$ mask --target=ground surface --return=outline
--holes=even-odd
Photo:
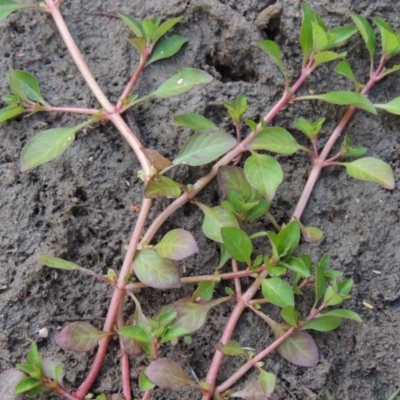
[[[103,285],[76,273],[57,273],[40,265],[36,259],[39,254],[57,255],[105,274],[108,268],[120,269],[123,252],[136,218],[130,204],[139,204],[141,197],[140,181],[135,177],[138,165],[128,146],[111,126],[97,126],[79,134],[76,143],[59,159],[25,174],[20,172],[19,157],[22,146],[37,132],[57,126],[71,126],[83,120],[79,117],[60,115],[35,115],[29,118],[19,118],[0,125],[0,371],[22,362],[32,341],[38,341],[41,354],[60,357],[66,365],[68,386],[76,387],[83,378],[93,355],[78,355],[63,351],[55,345],[55,335],[67,321],[87,318],[101,328],[111,292]],[[233,100],[240,93],[245,93],[251,106],[246,116],[256,120],[279,98],[284,83],[277,69],[257,47],[258,40],[272,38],[280,44],[292,78],[297,77],[301,62],[298,38],[300,3],[296,0],[282,1],[283,12],[280,24],[273,21],[264,30],[256,18],[272,1],[199,0],[129,1],[72,0],[63,6],[66,21],[100,84],[113,102],[117,99],[137,61],[135,50],[127,43],[128,28],[119,20],[106,13],[121,10],[138,18],[157,15],[165,18],[183,15],[184,19],[175,32],[188,37],[189,42],[179,56],[147,68],[137,92],[147,94],[184,65],[207,70],[216,79],[212,84],[179,97],[154,103],[133,111],[145,146],[158,148],[166,157],[174,157],[191,132],[172,126],[173,115],[197,111],[230,130],[221,102]],[[345,305],[362,315],[363,325],[345,321],[339,329],[327,334],[314,334],[320,350],[320,363],[313,369],[297,368],[274,354],[266,362],[266,369],[277,374],[278,384],[273,399],[363,399],[386,400],[399,384],[400,350],[400,257],[399,190],[387,191],[373,184],[352,180],[343,170],[331,169],[323,173],[303,218],[303,223],[320,227],[326,234],[321,244],[303,247],[315,260],[325,253],[331,255],[331,266],[356,280],[352,299]],[[52,104],[88,107],[97,105],[75,67],[48,17],[37,13],[22,12],[13,15],[0,25],[0,94],[9,93],[5,75],[10,64],[17,69],[26,69],[39,79],[44,97]],[[380,157],[394,168],[396,182],[400,181],[400,118],[381,113],[375,116],[358,111],[347,130],[354,142],[370,149],[368,155]],[[229,305],[212,310],[208,326],[193,335],[193,343],[167,347],[164,354],[173,356],[188,372],[192,369],[200,378],[204,377],[229,311]],[[330,27],[351,22],[346,12],[353,11],[368,17],[381,16],[396,29],[400,28],[399,14],[394,12],[393,1],[317,0],[309,3],[327,22]],[[202,274],[214,271],[218,255],[214,245],[204,238],[200,229],[201,213],[193,206],[186,206],[169,220],[165,228],[184,227],[194,234],[200,245],[200,252],[186,263],[186,274]],[[287,221],[301,192],[311,164],[303,155],[280,159],[287,177],[274,202],[274,212],[279,222]],[[299,140],[303,140],[292,122],[297,115],[314,120],[325,115],[328,121],[321,135],[327,136],[344,110],[318,103],[297,103],[288,107],[273,123],[290,129]],[[234,337],[243,344],[261,351],[271,339],[271,334],[263,322],[250,313],[242,318]],[[318,69],[301,92],[352,89],[350,84],[337,76],[331,66]],[[97,392],[115,393],[120,386],[118,353],[116,349],[108,358],[96,388]],[[191,293],[191,287],[176,293],[145,290],[140,295],[146,313],[154,312],[159,306]],[[358,35],[349,42],[349,58],[359,79],[365,79],[368,72],[368,56]],[[399,76],[391,76],[371,92],[370,99],[382,103],[400,94]],[[171,174],[178,180],[190,184],[208,167],[197,169],[182,168]],[[198,394],[156,390],[153,399],[195,399]],[[216,204],[218,189],[212,186],[199,196],[200,200],[210,205]],[[232,373],[239,362],[231,358],[225,362],[221,379]],[[38,339],[38,330],[45,327],[50,331],[48,339]],[[165,206],[166,202],[157,202],[151,214],[152,218]],[[133,361],[133,376],[145,361]],[[44,394],[40,400],[54,399],[52,395]],[[373,309],[365,308],[363,301],[372,305]],[[222,286],[215,295],[224,294]]]

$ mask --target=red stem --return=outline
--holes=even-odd
[[[129,357],[126,351],[123,343],[122,336],[119,336],[119,341],[121,352],[121,366],[123,386],[123,392],[125,400],[131,400],[131,393],[130,374],[129,361]],[[122,308],[123,303],[121,302],[118,312],[117,322],[118,326],[118,330],[124,327],[123,312],[123,306]]]

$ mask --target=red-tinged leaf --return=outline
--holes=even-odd
[[[99,340],[108,335],[109,333],[99,330],[87,322],[73,322],[65,327],[56,337],[56,343],[64,349],[77,352],[86,352],[91,350],[97,346]]]
[[[163,388],[177,390],[190,385],[194,385],[183,370],[178,364],[173,361],[166,358],[161,358],[151,363],[146,369],[145,373],[148,378],[157,385]]]
[[[140,344],[136,339],[128,337],[121,336],[121,340],[123,344],[124,348],[124,349],[128,354],[132,356],[137,357],[143,354],[145,352],[144,351]]]
[[[204,324],[207,317],[208,311],[213,307],[229,299],[229,296],[224,298],[220,298],[216,300],[205,303],[197,303],[193,302],[191,298],[181,299],[174,303],[174,307],[177,313],[177,325],[178,325],[187,329],[192,333],[196,331],[201,328]]]
[[[245,351],[243,348],[237,341],[233,340],[229,340],[225,345],[222,345],[222,343],[218,343],[216,346],[217,350],[221,351],[223,354],[231,356],[237,356],[245,353]]]
[[[65,375],[65,373],[62,362],[54,356],[46,357],[43,361],[43,371],[45,376],[57,381],[60,386],[63,386],[63,379]]]
[[[173,260],[181,260],[189,257],[198,252],[198,246],[193,236],[187,231],[183,229],[174,229],[167,233],[155,247],[154,247],[160,257],[167,258]]]
[[[238,397],[242,398],[246,400],[265,400],[269,399],[274,390],[276,378],[273,374],[267,372],[262,370],[260,374],[259,379],[253,380],[243,389],[230,395],[232,397]]]
[[[280,355],[290,362],[295,365],[306,367],[314,367],[318,362],[319,356],[317,347],[314,340],[311,335],[304,331],[300,331],[295,333],[283,342],[277,349]]]
[[[300,223],[300,228],[304,239],[307,241],[311,243],[317,242],[322,239],[323,235],[323,231],[316,227],[307,227],[301,224]]]
[[[139,250],[134,260],[134,266],[135,274],[140,281],[151,287],[161,289],[166,289],[179,288],[181,285],[179,273],[174,261],[169,259],[160,257],[155,250]]]
[[[22,400],[22,395],[16,394],[15,395],[14,391],[19,382],[27,376],[23,372],[15,368],[11,368],[0,373],[0,399],[7,400]]]
[[[151,163],[156,169],[160,171],[172,165],[172,162],[168,159],[162,155],[156,150],[151,148],[141,148],[142,152],[144,153]]]

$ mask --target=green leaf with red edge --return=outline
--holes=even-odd
[[[28,141],[23,148],[21,154],[21,167],[22,171],[26,171],[40,165],[48,162],[56,158],[65,152],[68,147],[75,141],[75,133],[90,123],[89,121],[84,123],[73,127],[65,128],[56,128],[43,131],[39,133],[30,139]]]
[[[4,108],[0,110],[0,123],[15,117],[25,112],[26,112],[25,108],[21,106],[15,105],[11,105],[11,106]]]
[[[181,284],[179,273],[174,261],[169,259],[160,257],[155,250],[141,250],[138,251],[134,260],[134,270],[135,274],[140,281],[151,287],[161,289],[166,289],[179,288]]]
[[[180,36],[172,36],[159,43],[153,51],[150,58],[147,63],[147,66],[154,62],[164,59],[169,58],[176,54],[181,48],[188,40],[186,37]]]
[[[249,144],[248,147],[251,150],[265,150],[276,153],[280,154],[289,155],[294,153],[303,148],[286,129],[279,127],[272,126],[274,127],[267,127],[261,130]]]
[[[348,174],[356,179],[360,180],[373,182],[377,183],[381,185],[387,189],[393,189],[395,185],[394,179],[393,172],[392,168],[387,164],[381,160],[371,157],[365,157],[354,161],[350,163],[341,163],[341,165],[344,165]]]
[[[331,316],[327,315],[329,316],[323,316],[317,317],[311,320],[307,321],[301,329],[301,330],[312,329],[318,331],[325,332],[333,330],[340,326],[341,322],[342,322],[342,318],[337,316]]]
[[[199,114],[195,113],[184,113],[186,114],[179,115],[174,118],[173,123],[178,126],[182,126],[187,127],[193,130],[201,131],[219,128],[212,122],[203,116]]]
[[[21,400],[22,396],[14,393],[14,391],[19,382],[27,376],[23,372],[15,368],[5,370],[0,373],[0,399],[9,400]]]
[[[272,201],[277,189],[283,180],[283,172],[279,163],[273,157],[262,154],[253,153],[246,161],[244,167],[245,176],[252,187],[259,191],[263,194],[267,201]]]
[[[350,310],[344,309],[335,309],[337,310],[323,311],[321,314],[324,316],[330,316],[344,318],[352,320],[361,323],[362,321],[361,317],[355,312]]]
[[[312,243],[317,242],[321,240],[323,236],[323,231],[316,227],[308,227],[301,224],[300,223],[300,227],[303,237],[307,242]]]
[[[36,6],[16,2],[12,0],[0,0],[0,21],[1,21],[6,18],[12,13],[20,9],[27,8],[32,8]]]
[[[289,283],[279,278],[270,278],[266,279],[261,279],[262,291],[264,297],[271,303],[283,308],[289,306],[294,306],[294,299],[293,290]]]
[[[175,362],[166,358],[160,358],[154,361],[146,368],[145,373],[148,378],[157,385],[163,388],[167,389],[178,390],[186,386],[196,386],[196,384],[191,381],[181,367]]]
[[[187,164],[191,166],[199,166],[207,164],[215,160],[229,151],[236,145],[236,140],[229,134],[218,129],[213,129],[200,132],[192,135],[179,154],[173,161],[173,165],[183,164]]]
[[[277,349],[280,355],[293,364],[304,367],[313,367],[317,364],[319,359],[318,350],[314,340],[308,332],[302,331],[298,331],[286,339]]]
[[[246,400],[261,400],[268,399],[273,392],[275,388],[276,380],[275,376],[271,373],[261,370],[259,376],[257,380],[253,380],[243,389],[234,393],[230,394],[230,397],[238,397],[242,398]]]
[[[198,246],[194,238],[191,233],[183,229],[175,229],[168,232],[154,248],[160,257],[167,258],[173,260],[182,260],[189,257],[198,252]]]
[[[221,235],[225,245],[228,251],[232,256],[235,259],[240,262],[244,262],[251,266],[251,257],[253,250],[253,246],[251,241],[248,235],[244,231],[239,228],[235,227],[221,227]]]
[[[223,240],[221,234],[221,228],[226,227],[238,227],[239,223],[233,213],[220,206],[215,207],[211,208],[201,203],[197,202],[196,201],[196,205],[203,211],[205,217],[203,222],[202,229],[205,236],[212,240],[223,243]]]
[[[180,196],[182,192],[182,186],[180,183],[176,182],[170,178],[162,175],[154,175],[147,184],[144,191],[145,198],[156,198],[160,197],[165,198],[176,198]]]
[[[56,339],[56,343],[61,347],[66,350],[77,352],[87,352],[95,348],[100,340],[106,336],[110,334],[100,330],[95,327],[87,322],[81,321],[69,324],[57,335]]]
[[[166,81],[154,91],[151,95],[160,98],[166,98],[181,94],[186,92],[199,85],[204,84],[210,83],[213,79],[213,77],[207,73],[201,70],[193,68],[183,68],[175,75]]]

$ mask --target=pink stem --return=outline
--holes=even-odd
[[[234,279],[236,296],[239,297],[242,295],[241,281],[240,280],[238,277],[235,277]],[[237,274],[239,271],[238,267],[238,263],[233,257],[231,261],[232,267],[232,271]]]
[[[292,217],[292,219],[300,219],[300,217],[304,211],[315,185],[320,175],[322,169],[325,165],[325,162],[335,144],[353,115],[356,109],[354,106],[350,106],[331,135],[323,150],[318,158],[314,159],[314,164],[302,194],[298,202]],[[380,75],[387,61],[383,56],[379,65],[370,78],[367,84],[364,88],[361,93],[366,95],[377,81],[380,79]]]
[[[130,270],[132,262],[136,253],[141,234],[149,213],[152,202],[152,199],[143,199],[142,205],[138,217],[128,248],[118,280],[112,296],[107,315],[103,330],[106,331],[112,331],[113,325],[116,320],[119,307],[124,298],[126,285],[125,278],[128,274]],[[88,375],[75,394],[76,398],[83,399],[90,389],[96,379],[101,368],[106,354],[110,338],[110,336],[107,336],[100,340],[99,347],[94,362]]]
[[[119,336],[119,341],[121,352],[121,368],[122,374],[123,388],[124,400],[131,400],[131,389],[130,378],[129,357],[124,346],[123,341],[121,336]],[[124,328],[123,311],[123,302],[121,302],[118,311],[118,315],[117,319],[118,329]]]
[[[94,115],[99,113],[99,110],[95,109],[82,108],[66,107],[55,107],[51,106],[47,107],[45,106],[40,109],[40,111],[54,112],[71,113],[81,114],[88,115]]]

